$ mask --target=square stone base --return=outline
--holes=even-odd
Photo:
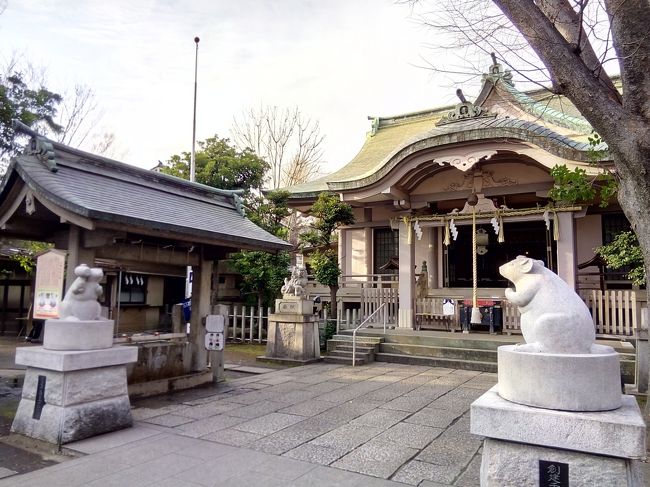
[[[90,351],[52,351],[39,348],[17,350],[17,363],[28,365],[19,406],[12,425],[12,432],[21,434],[56,444],[62,444],[125,428],[133,424],[127,387],[126,363],[137,360],[137,349],[133,347],[119,347]]]
[[[553,485],[553,483],[542,483],[541,475],[549,475],[549,471],[544,469],[540,472],[540,460],[568,465],[559,468],[568,468],[568,484],[556,484],[577,487],[607,486],[612,487],[644,487],[639,461],[614,457],[610,457],[504,441],[489,438],[484,441],[480,479],[480,487],[501,487],[506,486],[529,487],[537,487],[541,485]]]
[[[269,321],[267,342],[265,358],[270,359],[286,359],[303,362],[315,360],[320,358],[320,345],[318,323],[317,319],[312,315],[300,315],[270,314]]]
[[[498,384],[474,401],[471,407],[471,432],[477,435],[509,441],[623,458],[640,459],[645,458],[646,446],[646,427],[635,398],[628,395],[622,396],[622,406],[616,410],[597,412],[581,412],[561,411],[528,406],[508,401],[498,395]]]
[[[63,407],[51,404],[45,404],[38,419],[33,418],[36,404],[33,399],[21,398],[11,429],[12,432],[21,434],[55,444],[63,444],[118,430],[132,426],[133,422],[130,409],[130,403],[128,395],[116,397]]]
[[[478,398],[471,406],[471,433],[486,437],[483,449],[481,471],[481,487],[565,485],[590,487],[595,486],[645,486],[639,460],[645,457],[645,439],[646,427],[635,399],[630,396],[622,396],[622,406],[616,410],[597,412],[572,412],[530,407],[505,400],[499,396],[497,385]],[[554,466],[568,473],[568,483],[542,482],[540,475],[553,474],[540,461],[552,462]]]

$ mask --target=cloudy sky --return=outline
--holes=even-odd
[[[0,16],[0,61],[5,61],[17,53],[35,65],[45,66],[51,90],[60,91],[80,83],[92,87],[105,113],[100,126],[116,134],[119,158],[136,166],[151,167],[173,154],[190,150],[191,142],[195,36],[200,36],[197,140],[214,135],[229,136],[233,118],[248,108],[262,105],[299,108],[305,116],[320,122],[322,132],[326,137],[324,151],[325,171],[330,172],[350,160],[362,145],[370,124],[366,116],[387,116],[455,102],[454,89],[422,66],[422,58],[432,54],[425,47],[433,35],[410,17],[409,7],[390,0],[185,0],[0,0],[7,7]]]

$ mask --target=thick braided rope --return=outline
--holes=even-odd
[[[473,285],[472,295],[473,303],[473,308],[477,308],[477,250],[476,227],[476,208],[474,205],[472,208],[472,249],[473,253],[472,258]]]

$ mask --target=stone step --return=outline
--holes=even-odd
[[[379,337],[378,336],[366,335],[357,334],[356,339],[357,343],[363,342],[368,343],[375,343],[373,344],[382,343],[385,339],[383,336]],[[332,337],[332,340],[341,341],[352,342],[353,338],[351,331],[349,334],[337,334]]]
[[[345,365],[352,365],[352,359],[347,357],[330,356],[324,357],[323,361],[327,363],[335,363]],[[356,365],[363,365],[367,363],[365,359],[357,357],[356,361]]]
[[[358,354],[361,350],[361,352],[366,353],[374,352],[377,350],[377,346],[366,346],[366,344],[361,345],[357,343],[356,349]],[[352,344],[338,344],[334,350],[348,351],[352,352],[353,348]]]
[[[443,358],[466,360],[470,361],[497,362],[497,351],[491,350],[435,346],[421,345],[416,345],[397,343],[384,343],[379,345],[379,352],[403,355]]]
[[[473,335],[477,338],[469,338],[471,335],[459,333],[443,332],[435,335],[429,335],[419,332],[414,332],[411,334],[385,334],[383,343],[393,343],[454,348],[463,348],[489,350],[495,350],[502,345],[512,345],[518,341],[512,338],[506,338],[502,339],[497,335],[480,334]],[[356,338],[367,338],[366,331],[360,331]]]
[[[341,350],[336,349],[329,352],[327,356],[352,357],[353,351]],[[372,351],[368,352],[361,352],[357,349],[356,354],[356,358],[365,357],[369,362],[374,354]]]
[[[380,353],[375,354],[375,361],[380,362],[398,363],[412,365],[422,365],[434,367],[440,367],[458,369],[471,370],[494,373],[498,371],[496,362],[473,361],[447,358],[419,356],[391,353]]]

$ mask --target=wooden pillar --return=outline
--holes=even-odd
[[[86,264],[90,267],[94,267],[95,252],[94,249],[87,249],[82,246],[82,229],[76,225],[70,224],[68,237],[67,248],[66,273],[64,291],[69,287],[76,277],[73,270],[80,264]]]
[[[74,270],[77,265],[79,265],[79,250],[81,246],[81,229],[75,225],[70,224],[69,229],[67,246],[66,273],[64,289],[67,290],[67,287],[75,280]]]
[[[190,335],[189,340],[193,347],[192,360],[192,371],[201,371],[205,370],[208,364],[208,352],[205,348],[205,327],[204,320],[211,310],[210,302],[211,294],[211,285],[213,266],[213,261],[207,260],[202,257],[198,266],[193,267],[192,300],[191,302],[192,308],[190,324]]]
[[[343,275],[347,274],[347,268],[346,264],[347,258],[347,251],[346,253],[347,246],[347,242],[346,240],[347,234],[346,230],[339,229],[338,242],[338,252],[339,266],[341,270],[341,274]]]
[[[374,273],[372,255],[373,257],[373,231],[371,227],[365,227],[364,231],[365,255],[365,273],[370,274]]]
[[[414,243],[413,241],[414,235],[412,235],[409,243],[408,233],[413,230],[409,226],[400,221],[399,230],[399,305],[398,326],[401,328],[413,328],[414,311],[413,306],[414,302],[415,282],[415,269],[414,271],[415,259]]]
[[[558,225],[559,233],[559,238],[557,242],[557,267],[558,275],[569,284],[569,286],[575,289],[578,281],[576,277],[577,271],[575,237],[575,229],[573,213],[569,212],[558,212],[557,219],[553,223]]]
[[[428,287],[430,289],[434,289],[438,288],[438,273],[440,272],[438,260],[438,250],[437,248],[438,244],[436,228],[431,226],[427,231],[429,240],[427,250],[427,260],[429,276]]]

